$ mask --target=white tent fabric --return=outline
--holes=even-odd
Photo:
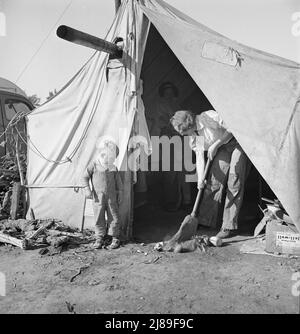
[[[219,113],[241,145],[252,162],[277,196],[300,230],[300,106],[300,65],[288,60],[262,52],[235,42],[211,30],[181,13],[161,0],[124,0],[106,39],[112,41],[115,36],[122,36],[125,41],[124,67],[109,71],[109,80],[106,79],[107,55],[97,52],[56,97],[30,114],[28,118],[29,145],[28,182],[30,189],[30,204],[37,217],[57,217],[69,224],[79,227],[83,217],[84,199],[80,189],[82,172],[94,154],[96,141],[100,136],[107,135],[112,136],[120,146],[120,166],[127,154],[127,145],[131,132],[148,137],[142,101],[138,92],[139,80],[150,23],[153,24],[193,79]],[[122,204],[124,235],[130,235],[130,227],[132,198],[131,194],[132,174],[127,172],[124,176],[126,199]]]
[[[106,40],[112,41],[116,36],[123,37],[125,44],[125,50],[122,62],[111,61],[108,65],[108,57],[105,53],[96,52],[93,56],[69,83],[50,101],[32,112],[28,117],[28,131],[29,135],[28,146],[28,181],[30,200],[30,206],[37,218],[54,217],[62,220],[67,224],[80,227],[82,223],[85,200],[81,189],[83,172],[94,154],[97,142],[102,136],[109,136],[118,144],[120,152],[118,163],[119,170],[123,166],[127,152],[127,145],[135,116],[140,124],[139,129],[147,129],[139,88],[139,78],[148,25],[144,26],[143,18],[139,8],[133,0],[121,6]],[[126,170],[123,174],[124,192],[124,198],[121,209],[125,236],[131,233],[127,229],[130,218],[132,174]],[[140,134],[148,137],[148,131]]]

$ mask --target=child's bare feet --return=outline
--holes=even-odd
[[[109,247],[109,249],[114,249],[119,248],[120,244],[120,240],[117,238],[113,237],[112,241]]]
[[[97,238],[93,246],[93,248],[97,249],[101,249],[103,247],[104,243],[104,238],[102,237],[98,237],[100,238]]]

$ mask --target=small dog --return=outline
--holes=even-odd
[[[154,249],[158,251],[166,251],[170,252],[179,253],[192,252],[198,249],[203,252],[206,252],[206,247],[209,246],[210,242],[209,241],[209,237],[205,236],[199,236],[195,235],[189,240],[188,240],[181,242],[170,242],[171,240],[163,242],[160,242],[155,245]]]

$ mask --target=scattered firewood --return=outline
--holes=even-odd
[[[28,241],[27,239],[23,239],[23,240],[15,238],[1,232],[0,233],[0,243],[12,244],[13,245],[21,248],[25,250],[26,249],[28,248]]]
[[[12,145],[9,153],[4,156],[0,158],[0,216],[6,218],[10,217],[14,219],[24,217],[26,209],[25,190],[24,186],[19,188],[20,189],[15,189],[15,194],[12,199],[14,183],[20,183],[20,178],[22,178],[22,182],[24,183],[26,172],[26,164],[27,160],[26,157],[26,153],[18,152],[18,160],[15,150],[17,145]],[[13,205],[13,208],[10,206]],[[19,168],[21,171],[20,173]]]
[[[53,225],[55,221],[53,220],[40,227],[29,236],[27,236],[27,239],[32,240],[34,240],[35,239],[47,229]]]
[[[70,241],[70,237],[66,236],[54,237],[49,236],[46,240],[47,240],[47,243],[56,248],[68,243]]]
[[[70,237],[81,238],[83,236],[81,232],[67,232],[56,230],[50,230],[46,232],[51,236],[66,236]]]
[[[0,231],[4,236],[0,242],[5,243],[9,243],[23,249],[37,248],[51,246],[56,253],[56,255],[59,248],[61,253],[61,251],[72,245],[80,245],[85,243],[89,243],[94,240],[93,232],[87,231],[82,233],[77,229],[72,228],[55,219],[38,220],[29,220],[23,219],[13,220],[7,219],[0,221]]]

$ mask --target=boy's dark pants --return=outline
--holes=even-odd
[[[103,193],[97,195],[98,198],[94,200],[93,205],[95,220],[96,223],[95,228],[96,239],[103,237],[107,234],[118,239],[120,234],[120,230],[119,223],[120,225],[119,212],[118,204],[116,198],[111,198]],[[105,217],[105,212],[107,213],[108,221],[110,218],[112,219],[108,226],[107,225]]]
[[[218,151],[212,163],[207,180],[199,210],[199,224],[212,227],[216,227],[218,216],[218,211],[221,205],[224,191],[226,191],[225,205],[224,207],[222,228],[233,230],[238,228],[238,215],[243,201],[244,187],[248,169],[248,158],[240,146],[234,138],[228,143],[222,146]]]

